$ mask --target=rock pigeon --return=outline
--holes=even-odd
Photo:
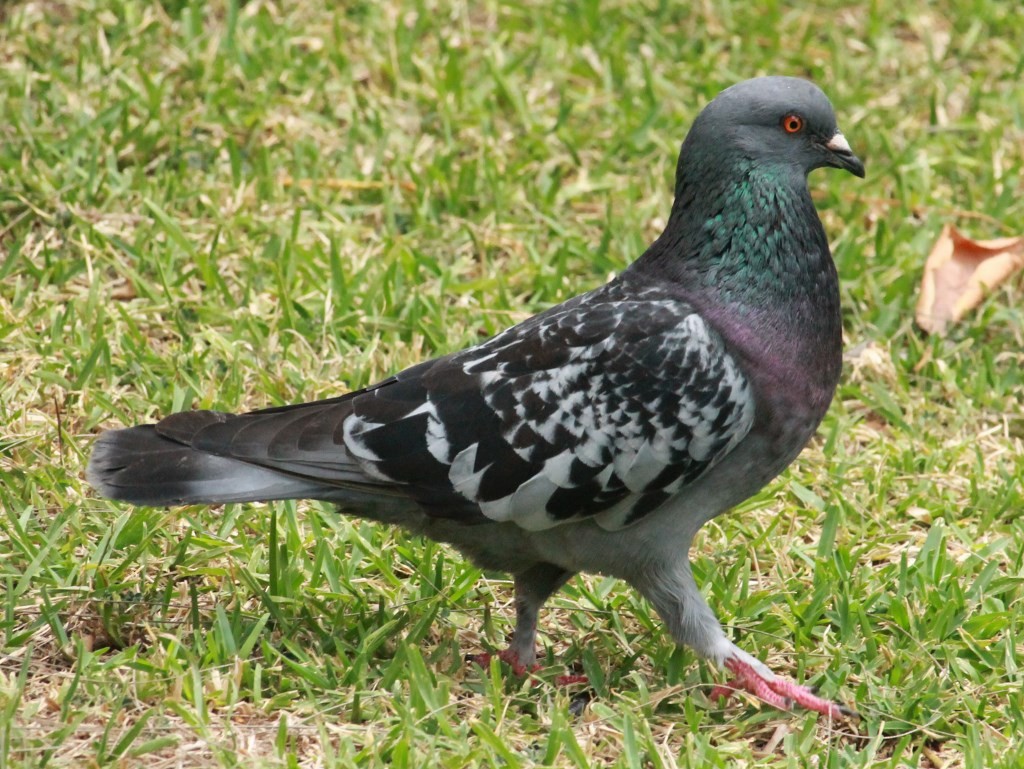
[[[789,465],[813,435],[832,399],[841,370],[841,321],[836,268],[806,182],[810,170],[837,167],[863,178],[865,169],[838,128],[831,104],[819,87],[801,79],[774,76],[747,80],[722,91],[697,117],[680,150],[674,202],[665,230],[639,258],[607,284],[566,301],[467,349],[415,365],[372,386],[331,399],[240,414],[199,411],[172,414],[158,423],[105,432],[96,440],[86,478],[103,496],[140,505],[210,504],[304,498],[334,502],[345,512],[404,528],[455,547],[482,568],[513,575],[517,618],[509,648],[501,656],[520,670],[534,668],[537,615],[546,599],[578,572],[602,573],[626,580],[653,604],[675,640],[734,674],[732,685],[784,710],[799,705],[835,718],[853,712],[779,676],[729,640],[695,583],[687,553],[700,526],[751,496]]]

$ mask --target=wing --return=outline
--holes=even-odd
[[[718,462],[747,435],[755,418],[752,389],[716,332],[686,304],[675,300],[602,301],[600,290],[534,318],[468,350],[409,369],[382,386],[343,400],[342,443],[372,483],[402,487],[432,515],[468,519],[481,516],[538,530],[590,516],[608,530],[627,526],[654,510]]]

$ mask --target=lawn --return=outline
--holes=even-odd
[[[944,338],[925,336],[912,321],[924,259],[945,222],[982,238],[1024,233],[1024,12],[1014,0],[914,3],[657,2],[653,0],[253,2],[41,0],[0,4],[0,577],[0,767],[131,766],[660,767],[1020,767],[1024,762],[1024,283],[1018,276]],[[776,669],[857,708],[863,720],[833,723],[809,713],[781,713],[744,697],[724,705],[706,696],[721,674],[671,642],[650,607],[627,586],[597,575],[575,578],[541,615],[545,668],[530,680],[465,664],[464,655],[502,646],[515,618],[507,575],[479,572],[449,549],[307,503],[151,510],[97,499],[82,473],[95,434],[188,408],[239,410],[337,395],[430,356],[460,348],[607,279],[637,257],[666,221],[678,146],[697,111],[725,85],[765,73],[807,76],[826,89],[869,178],[819,170],[810,180],[841,273],[847,358],[839,394],[815,441],[777,483],[701,532],[693,552],[695,573],[730,634]],[[583,671],[591,685],[559,687],[558,674]]]

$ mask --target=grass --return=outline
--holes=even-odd
[[[1024,312],[1019,278],[944,339],[923,337],[911,322],[923,260],[943,223],[951,220],[978,237],[1012,234],[1024,220],[1023,15],[1015,2],[751,4],[626,2],[252,2],[44,0],[0,5],[0,514],[0,635],[0,766],[529,766],[1018,767],[1024,760],[1024,494]],[[305,503],[166,510],[134,509],[95,498],[81,475],[95,433],[192,407],[238,410],[334,395],[432,355],[459,348],[606,279],[640,253],[667,215],[677,147],[696,111],[725,84],[764,72],[809,75],[830,93],[850,141],[869,166],[868,180],[817,171],[811,180],[842,276],[848,359],[839,395],[815,442],[781,481],[702,532],[693,565],[713,605],[744,647],[778,669],[856,706],[866,717],[855,725],[705,698],[718,673],[670,643],[650,608],[627,587],[596,575],[573,580],[541,618],[549,668],[534,682],[465,666],[463,654],[501,645],[512,624],[511,587],[504,575],[481,574],[447,549]],[[552,682],[567,667],[584,669],[593,683],[592,700]]]

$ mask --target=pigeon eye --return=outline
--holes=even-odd
[[[795,114],[790,114],[783,117],[781,124],[786,133],[793,134],[798,133],[804,129],[804,122],[803,118]]]

